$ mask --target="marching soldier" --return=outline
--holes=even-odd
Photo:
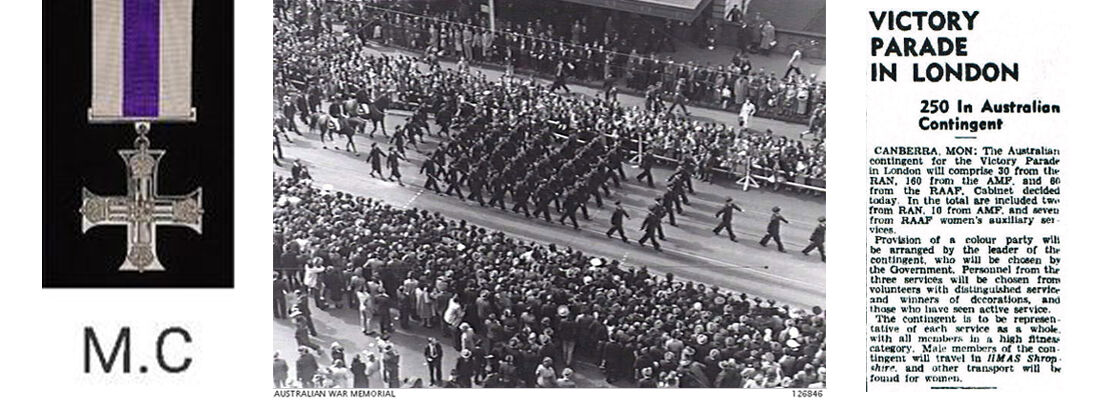
[[[687,193],[693,194],[695,193],[692,181],[692,177],[695,173],[696,163],[693,157],[689,155],[683,159],[676,173],[680,175],[683,180]],[[686,200],[686,195],[685,198],[685,204],[689,204]]]
[[[609,168],[613,174],[617,173],[618,177],[624,180],[627,179],[624,171],[622,167],[623,165],[623,158],[622,141],[616,141],[615,145],[610,150],[607,156],[607,159],[609,163]],[[618,180],[616,180],[616,187],[618,187]]]
[[[503,175],[498,175],[490,180],[491,194],[488,204],[489,207],[493,207],[494,205],[498,205],[502,211],[506,210],[505,205],[505,197],[507,190],[507,186]]]
[[[534,215],[537,219],[541,214],[546,222],[551,222],[551,217],[549,209],[549,204],[557,197],[553,188],[550,182],[545,182],[537,189],[536,193],[535,210]]]
[[[677,213],[674,209],[674,207],[679,208],[678,195],[669,188],[662,196],[658,198],[662,208],[667,211],[670,226],[677,226],[675,217]],[[682,209],[678,212],[682,214]]]
[[[527,183],[520,183],[519,185],[512,189],[512,199],[514,204],[512,210],[515,213],[519,213],[519,210],[522,209],[526,218],[530,218],[531,215],[527,205],[527,202],[530,195],[530,189]]]
[[[390,170],[390,177],[386,179],[392,182],[395,178],[401,187],[405,186],[401,179],[401,176],[399,168],[399,160],[407,160],[407,158],[398,152],[391,146],[388,154],[386,158],[386,163]]]
[[[438,176],[437,178],[438,170],[436,164],[433,158],[429,157],[423,163],[420,169],[420,173],[426,176],[426,181],[424,185],[425,190],[432,190],[437,194],[442,194],[437,182]]]
[[[446,171],[446,177],[448,185],[444,193],[449,196],[453,192],[455,192],[460,200],[465,201],[464,196],[461,190],[462,173],[459,165],[453,165]]]
[[[726,230],[731,241],[737,242],[736,236],[732,229],[732,214],[733,210],[740,212],[744,211],[734,203],[732,198],[727,198],[723,207],[714,215],[719,218],[719,223],[713,230],[714,234],[718,235],[724,229]]]
[[[370,152],[368,153],[367,160],[371,165],[370,177],[374,177],[377,172],[378,178],[382,179],[384,176],[382,170],[382,162],[386,155],[382,150],[378,148],[376,143],[372,143]]]
[[[590,220],[589,213],[587,207],[587,203],[591,194],[586,189],[583,182],[577,182],[573,187],[570,193],[575,196],[578,207],[581,211],[582,215],[585,220]]]
[[[558,221],[564,225],[567,218],[571,220],[575,229],[579,229],[576,218],[576,210],[581,209],[583,217],[587,220],[590,219],[588,214],[586,205],[588,194],[585,190],[582,183],[580,181],[572,187],[566,195],[563,214]]]
[[[653,152],[647,150],[642,156],[640,163],[640,167],[644,170],[635,178],[640,182],[645,178],[647,179],[647,183],[649,187],[654,187],[652,174],[651,170],[655,163],[655,158],[652,153]]]
[[[661,216],[651,211],[646,217],[640,229],[645,231],[645,233],[639,241],[639,244],[644,247],[647,240],[651,241],[655,250],[661,251],[659,243],[654,236],[658,229],[659,229]]]
[[[655,203],[650,206],[648,210],[650,214],[654,214],[657,218],[655,222],[655,228],[657,233],[660,240],[666,240],[661,223],[661,221],[664,217],[666,212],[670,212],[662,204],[662,197],[655,198]]]
[[[780,222],[785,223],[789,223],[784,217],[780,215],[780,207],[777,206],[772,208],[772,215],[767,228],[767,233],[760,241],[761,246],[767,246],[769,240],[774,239],[777,245],[778,251],[785,252],[783,244],[780,237]]]
[[[473,173],[469,174],[467,180],[468,187],[470,191],[470,195],[465,198],[471,200],[476,200],[480,206],[485,206],[485,201],[482,195],[482,191],[485,185],[485,178],[486,172],[483,168],[479,168]]]
[[[579,197],[576,191],[574,190],[567,194],[564,206],[564,211],[558,221],[563,225],[565,225],[565,219],[570,219],[573,225],[574,229],[579,229],[576,217],[576,211],[581,206],[579,203]]]
[[[402,126],[397,126],[393,135],[389,138],[388,142],[394,145],[399,153],[404,156],[406,151],[406,143],[407,135],[405,130]]]
[[[824,246],[825,238],[825,217],[818,217],[819,224],[812,233],[810,237],[810,244],[801,252],[805,255],[808,255],[815,247],[819,252],[822,262],[826,262],[825,255],[825,244]]]
[[[612,213],[611,220],[612,227],[605,233],[608,238],[612,238],[614,233],[618,232],[624,243],[630,243],[626,237],[623,227],[623,217],[629,219],[630,217],[621,205],[621,201],[615,201],[615,208]]]
[[[597,166],[594,170],[588,173],[585,178],[586,185],[584,189],[587,193],[591,193],[594,198],[597,208],[603,208],[603,202],[600,193],[601,188],[605,191],[605,195],[609,196],[610,192],[605,183],[607,178],[604,174],[602,167]]]
[[[675,174],[671,175],[668,183],[667,190],[668,191],[674,194],[673,199],[675,203],[677,213],[683,215],[683,210],[681,206],[681,202],[685,205],[690,205],[689,200],[685,192],[684,176],[676,172]]]

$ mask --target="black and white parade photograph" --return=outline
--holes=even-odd
[[[822,388],[826,386],[825,0],[273,0],[272,31],[273,386],[281,388]]]
[[[233,3],[208,0],[89,0],[44,3],[42,176],[43,192],[42,287],[54,288],[233,288]]]

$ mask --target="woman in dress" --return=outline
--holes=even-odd
[[[434,302],[431,296],[431,287],[427,285],[420,285],[416,290],[415,288],[416,313],[420,320],[422,326],[428,328],[432,327],[432,320],[436,313],[434,309]]]

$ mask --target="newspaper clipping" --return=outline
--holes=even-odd
[[[1063,113],[1071,112],[1060,104],[1059,93],[1046,78],[1053,73],[1054,63],[1042,55],[1057,54],[1049,48],[1016,47],[1014,52],[1001,43],[1012,43],[1012,35],[1025,35],[1012,23],[1017,16],[981,9],[868,9],[868,73],[866,253],[867,390],[1011,388],[1037,380],[1057,379],[1062,357],[1062,219],[1063,151],[1055,136]]]

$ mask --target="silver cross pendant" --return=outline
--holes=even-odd
[[[149,141],[146,135],[149,129],[149,122],[140,122],[135,124],[138,134],[134,149],[118,150],[127,168],[127,193],[123,196],[100,196],[83,187],[81,212],[82,218],[82,233],[98,226],[127,226],[127,254],[118,271],[165,271],[164,267],[158,259],[156,251],[156,230],[158,226],[185,227],[202,234],[202,188],[198,188],[187,194],[174,196],[159,195],[157,189],[157,167],[165,150],[149,150]]]

